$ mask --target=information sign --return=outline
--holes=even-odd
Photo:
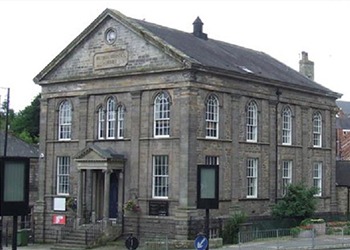
[[[205,236],[201,235],[199,236],[197,236],[194,243],[194,246],[196,250],[206,250],[208,245],[208,240]]]

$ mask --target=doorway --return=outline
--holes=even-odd
[[[109,218],[112,219],[117,219],[118,217],[118,174],[115,172],[117,171],[113,171],[110,176],[110,188],[109,207]]]

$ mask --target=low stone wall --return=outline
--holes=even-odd
[[[325,235],[326,233],[326,223],[319,223],[317,224],[313,224],[313,228],[315,231],[317,236],[318,235]]]

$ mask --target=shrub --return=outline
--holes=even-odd
[[[301,231],[302,229],[299,227],[294,227],[290,229],[290,233],[292,236],[293,237],[297,237]]]
[[[300,225],[303,226],[309,225],[312,224],[320,224],[325,223],[324,219],[318,219],[306,218],[308,219],[303,219],[305,220],[301,221]]]
[[[317,199],[313,196],[318,192],[317,188],[312,187],[308,188],[302,184],[292,184],[288,186],[286,195],[279,201],[273,206],[272,211],[273,216],[280,218],[298,218],[303,219],[311,217],[314,213],[316,209]]]
[[[236,212],[231,216],[225,224],[222,237],[223,239],[223,243],[226,244],[236,244],[238,243],[238,239],[239,225],[245,222],[247,217],[244,213],[240,212]]]

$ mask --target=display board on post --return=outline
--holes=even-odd
[[[206,209],[205,232],[208,242],[206,249],[209,250],[209,209],[219,209],[219,165],[198,165],[197,168],[197,209]]]
[[[28,214],[29,208],[29,168],[30,164],[29,162],[29,158],[21,157],[0,157],[0,216],[13,216],[13,230],[12,245],[12,249],[17,249],[17,216],[24,216]]]

